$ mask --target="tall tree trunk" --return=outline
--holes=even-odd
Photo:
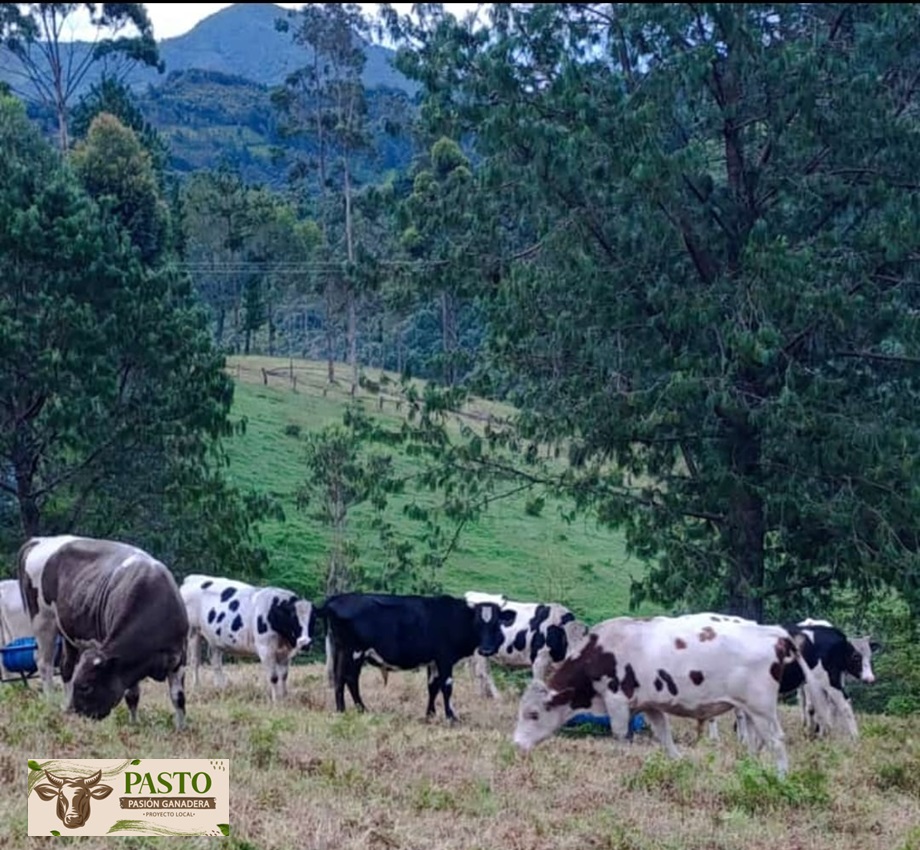
[[[457,366],[455,360],[458,344],[458,339],[455,301],[452,294],[444,288],[441,292],[442,347],[444,357],[443,380],[447,386],[454,386],[457,379]]]
[[[26,538],[38,535],[40,531],[40,511],[32,491],[32,462],[29,457],[28,450],[24,448],[21,439],[17,437],[18,446],[14,452],[13,462],[21,524],[23,534]]]
[[[225,326],[225,307],[220,307],[217,312],[216,326],[215,331],[215,340],[218,348],[223,348],[223,338]]]
[[[335,339],[333,323],[333,305],[332,290],[334,285],[331,280],[326,283],[324,290],[324,303],[325,313],[324,328],[326,345],[327,363],[327,379],[330,384],[335,382],[335,368],[334,349]]]
[[[732,453],[732,468],[737,482],[727,514],[726,529],[728,555],[730,560],[727,592],[729,613],[759,622],[763,621],[764,606],[763,595],[765,575],[765,554],[764,549],[765,531],[764,502],[754,488],[752,478],[756,476],[760,461],[759,437],[744,427],[738,430],[730,441]]]
[[[347,311],[347,329],[348,361],[352,368],[352,378],[353,386],[357,387],[359,383],[359,370],[357,354],[357,327],[356,294],[354,290],[354,283],[351,277],[355,262],[354,229],[349,164],[347,156],[343,157],[344,173],[345,227],[347,256],[349,267],[349,278],[346,285]]]

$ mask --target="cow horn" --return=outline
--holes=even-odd
[[[94,785],[100,781],[102,774],[101,769],[94,774],[84,779],[82,784],[86,787],[90,787]]]
[[[64,782],[64,778],[55,775],[51,773],[46,769],[44,772],[48,780],[54,785],[59,788],[63,786]]]

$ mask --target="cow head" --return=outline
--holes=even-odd
[[[575,713],[569,702],[556,699],[559,695],[540,679],[534,678],[524,691],[519,705],[518,718],[513,737],[514,744],[525,753],[542,741],[550,737]]]
[[[501,607],[494,603],[485,602],[473,605],[475,627],[477,636],[477,647],[480,654],[484,656],[494,655],[501,648],[504,638],[502,631],[501,614]]]
[[[299,649],[307,647],[312,640],[311,631],[313,619],[313,607],[310,602],[298,599],[295,595],[286,599],[273,601],[267,616],[269,626],[293,648]]]
[[[99,720],[106,717],[124,696],[126,688],[120,679],[117,659],[106,656],[99,648],[88,648],[82,654],[73,674],[73,708],[78,714]]]
[[[90,799],[104,799],[113,791],[112,787],[100,784],[101,770],[89,777],[73,779],[58,776],[46,770],[44,773],[50,784],[40,784],[34,788],[42,800],[48,801],[57,798],[57,815],[66,828],[78,828],[84,825],[90,816]]]
[[[846,673],[868,684],[875,683],[875,678],[871,664],[871,659],[873,648],[873,644],[868,636],[849,639],[846,648]]]

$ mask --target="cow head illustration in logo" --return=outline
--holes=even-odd
[[[91,776],[73,779],[57,776],[46,770],[45,775],[51,784],[41,784],[34,787],[42,800],[48,801],[57,798],[57,815],[67,828],[78,828],[84,825],[90,816],[90,799],[105,799],[114,789],[110,786],[99,784],[102,774],[100,770]]]

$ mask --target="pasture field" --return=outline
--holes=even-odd
[[[188,689],[189,729],[175,734],[165,685],[144,682],[137,727],[129,726],[124,705],[100,723],[62,714],[58,705],[46,706],[36,684],[0,686],[0,849],[45,846],[45,841],[27,838],[26,797],[27,758],[230,758],[230,838],[83,838],[77,843],[86,850],[180,847],[238,850],[608,850],[918,850],[920,846],[920,718],[860,717],[862,736],[857,742],[805,740],[795,706],[781,708],[790,760],[790,775],[778,782],[769,759],[747,759],[723,718],[721,742],[694,741],[695,724],[675,719],[675,734],[685,758],[666,761],[655,743],[641,734],[631,746],[605,737],[565,733],[541,744],[527,757],[516,752],[510,740],[516,717],[516,694],[510,689],[498,703],[477,696],[464,663],[455,670],[455,704],[462,721],[453,727],[442,718],[423,721],[426,692],[424,671],[392,673],[385,687],[377,670],[365,669],[361,682],[369,713],[336,715],[322,665],[295,664],[287,703],[271,707],[259,669],[252,663],[228,666],[230,683],[223,693],[213,687],[209,670],[203,670],[201,684]]]
[[[325,382],[325,364],[277,357],[228,357],[228,372],[236,381],[233,418],[246,420],[245,432],[226,441],[231,462],[227,475],[234,484],[274,495],[284,510],[284,521],[270,520],[262,525],[263,542],[272,559],[266,580],[292,589],[314,599],[322,596],[328,533],[320,523],[296,505],[294,494],[306,477],[302,435],[340,422],[350,397],[348,383],[329,385]],[[474,589],[526,600],[543,599],[564,603],[589,623],[627,613],[630,578],[644,574],[642,563],[626,554],[622,534],[600,527],[586,516],[568,522],[561,514],[562,505],[549,500],[539,517],[526,512],[527,493],[493,502],[482,518],[463,527],[457,546],[437,576],[447,593],[459,594]],[[381,552],[369,509],[359,505],[349,517],[349,532],[359,551],[359,562],[371,576],[379,566]],[[396,410],[396,375],[388,385],[377,370],[365,370],[383,392],[375,394],[359,388],[355,394],[369,414],[397,423],[405,417],[405,407]],[[419,541],[420,526],[404,516],[402,509],[411,497],[430,505],[430,494],[417,492],[409,484],[406,494],[392,498],[387,515],[400,534]],[[509,408],[483,400],[467,406],[465,422],[477,426],[487,415],[506,416]],[[406,478],[412,478],[413,460],[396,452],[393,461]],[[639,613],[660,613],[651,606],[644,606]],[[262,369],[271,371],[267,385],[263,384]],[[338,375],[349,374],[340,363]]]

